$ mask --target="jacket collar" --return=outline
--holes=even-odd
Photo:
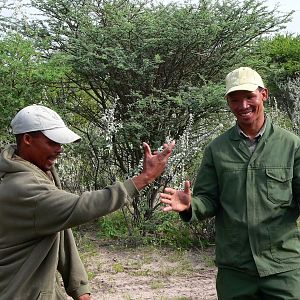
[[[265,127],[265,129],[261,138],[264,139],[269,136],[269,135],[271,131],[272,123],[271,118],[266,116]],[[237,127],[235,124],[230,130],[229,135],[230,139],[235,140],[241,140],[242,138],[240,134],[237,129]]]
[[[51,172],[53,179],[52,181],[49,176],[46,173],[36,166],[28,161],[23,159],[19,156],[15,155],[16,145],[8,145],[2,152],[0,158],[0,181],[7,173],[22,172],[26,171],[29,172],[37,172],[49,180],[53,183],[59,188],[61,188],[60,180],[59,180],[58,176],[54,167],[53,166],[50,172]]]

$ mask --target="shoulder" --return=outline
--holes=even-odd
[[[299,136],[292,132],[284,128],[280,127],[277,125],[273,124],[273,138],[282,140],[281,141],[287,141],[292,142],[298,144],[300,144],[300,140]]]
[[[234,125],[223,133],[221,134],[213,140],[208,144],[207,148],[218,148],[222,145],[223,148],[225,146],[223,145],[229,144],[230,139],[239,139],[238,134],[236,128],[236,126]]]
[[[47,176],[41,176],[39,173],[27,171],[22,172],[8,173],[3,177],[2,182],[2,190],[1,188],[2,193],[9,190],[9,194],[13,197],[29,197],[29,198],[43,192],[53,190],[57,190],[57,188],[50,180],[45,177]]]

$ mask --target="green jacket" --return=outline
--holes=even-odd
[[[14,148],[10,146],[2,151],[0,158],[0,300],[33,300],[37,299],[50,300],[65,299],[56,279],[57,271],[61,274],[66,292],[74,299],[85,293],[90,293],[87,276],[77,251],[74,239],[70,228],[77,225],[81,224],[118,209],[138,193],[132,181],[128,180],[123,183],[118,183],[103,190],[86,192],[79,196],[59,189],[60,184],[53,169],[52,173],[55,183],[42,171],[34,165],[24,160],[13,156]]]
[[[237,269],[255,273],[264,276],[300,268],[300,238],[297,220],[299,213],[300,187],[300,139],[293,134],[272,124],[270,118],[267,118],[265,131],[252,155],[249,150],[244,139],[238,134],[236,125],[210,143],[206,149],[193,191],[192,206],[192,217],[199,220],[208,217],[216,216],[216,262],[217,266]]]

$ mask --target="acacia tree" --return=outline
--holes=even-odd
[[[63,53],[71,69],[62,85],[59,97],[52,98],[52,103],[77,114],[86,126],[77,126],[87,137],[89,150],[84,153],[86,160],[92,162],[91,167],[96,173],[94,188],[129,175],[138,168],[142,153],[140,146],[141,141],[148,141],[155,149],[169,138],[179,139],[189,126],[189,116],[193,116],[195,126],[213,113],[218,114],[223,106],[223,97],[222,86],[217,85],[231,67],[240,65],[251,55],[258,39],[262,36],[279,30],[283,24],[289,21],[290,14],[281,14],[275,9],[270,11],[261,1],[199,1],[197,5],[157,4],[151,1],[106,0],[102,1],[88,0],[33,0],[32,5],[42,12],[43,17],[24,25],[24,34],[32,38],[43,55],[49,59],[56,53]],[[219,120],[210,119],[204,124],[208,133]],[[147,199],[154,199],[151,188]],[[153,209],[154,201],[149,201],[149,207]],[[167,181],[159,181],[159,185],[164,185]],[[138,201],[135,216],[139,213]],[[106,176],[99,176],[107,170]]]

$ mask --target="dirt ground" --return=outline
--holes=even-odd
[[[213,300],[217,299],[215,287],[215,283],[216,269],[213,263],[213,247],[201,250],[171,250],[166,248],[148,247],[134,247],[130,248],[111,245],[98,245],[94,243],[87,246],[85,242],[85,249],[80,249],[81,255],[88,272],[92,289],[92,300],[105,300],[109,299],[116,300],[122,299],[133,300],[141,299],[174,300],[183,300],[187,299],[204,300]]]

